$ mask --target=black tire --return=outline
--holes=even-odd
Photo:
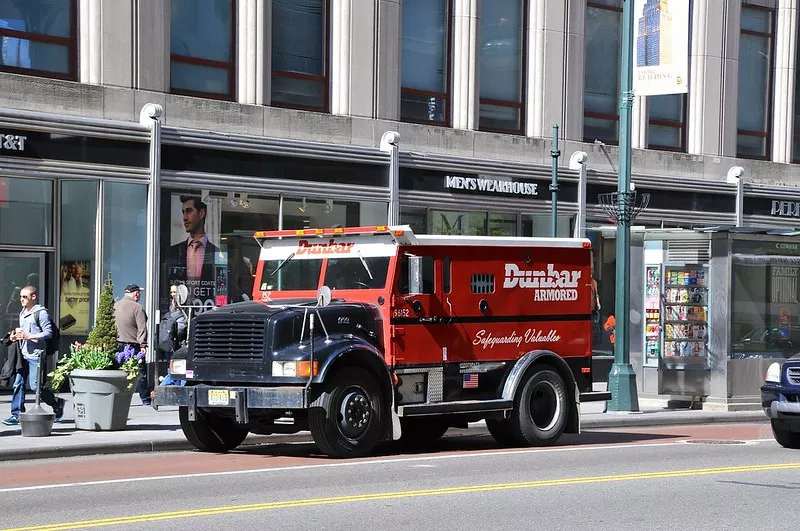
[[[519,441],[514,436],[510,419],[486,419],[486,425],[489,432],[498,444],[509,447],[519,446]]]
[[[179,409],[179,418],[181,427],[188,441],[197,449],[206,452],[225,453],[239,446],[247,436],[249,431],[247,427],[236,423],[233,419],[214,414],[198,409],[195,421],[188,421],[188,407],[182,405]]]
[[[776,440],[782,447],[793,449],[800,449],[800,432],[792,431],[781,428],[781,425],[776,420],[772,420],[771,423],[773,433]]]
[[[449,427],[442,419],[434,418],[403,418],[401,421],[401,434],[400,443],[405,446],[410,447],[418,447],[432,444],[439,440],[447,431]]]
[[[366,370],[356,367],[341,370],[330,377],[323,385],[322,391],[309,412],[309,427],[314,440],[320,451],[332,457],[341,458],[362,456],[371,452],[384,433],[384,402],[377,382]]]
[[[542,446],[555,444],[565,430],[568,417],[570,404],[565,383],[562,377],[554,370],[540,366],[529,369],[526,379],[516,394],[513,413],[510,419],[510,430],[514,439],[522,445],[537,446]]]

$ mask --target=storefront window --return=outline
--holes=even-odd
[[[184,283],[189,287],[192,305],[208,308],[250,299],[259,257],[259,245],[253,237],[254,232],[264,230],[341,227],[386,224],[386,202],[363,202],[302,198],[283,198],[283,223],[279,220],[281,198],[277,196],[265,196],[232,192],[205,192],[201,190],[186,191],[167,191],[162,194],[161,237],[162,246],[161,293],[161,308],[167,305],[169,284]],[[306,270],[297,269],[292,262],[280,270],[281,289],[304,289]],[[204,240],[202,253],[198,256],[190,246],[190,240]]]
[[[798,283],[800,276],[800,257],[734,254],[732,282],[731,358],[785,358],[800,352],[800,309]]]
[[[95,261],[95,240],[98,198],[98,183],[94,181],[62,181],[61,186],[61,237],[60,290],[60,326],[63,347],[75,341],[81,341],[86,338],[93,320],[93,311],[95,306],[92,286]]]
[[[48,180],[26,179],[0,177],[0,244],[31,246],[46,246],[53,245],[52,231],[53,227],[53,182]]]
[[[114,284],[114,296],[118,299],[123,296],[125,285],[136,284],[144,288],[141,304],[145,305],[145,298],[149,295],[145,284],[146,244],[146,217],[147,185],[115,182],[105,182],[103,194],[103,258],[102,277],[104,281],[110,273]]]
[[[522,231],[521,236],[530,237],[552,237],[552,219],[551,214],[531,214],[522,216]],[[574,217],[565,215],[557,215],[557,237],[571,237],[573,230]]]

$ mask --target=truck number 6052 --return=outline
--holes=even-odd
[[[409,309],[403,308],[393,309],[393,317],[409,317],[410,313]]]

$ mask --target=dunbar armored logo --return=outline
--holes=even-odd
[[[530,289],[534,289],[534,301],[572,301],[577,300],[578,296],[577,286],[583,272],[575,270],[556,270],[554,264],[548,264],[546,270],[522,270],[515,264],[505,264],[505,277],[503,287],[507,289],[518,287]]]
[[[307,254],[349,254],[355,243],[349,242],[345,242],[337,243],[334,239],[330,239],[327,243],[313,243],[313,244],[306,240],[299,240],[296,255]]]

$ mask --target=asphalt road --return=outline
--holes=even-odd
[[[24,529],[89,529],[106,527],[140,529],[537,529],[796,529],[799,516],[800,452],[781,448],[773,441],[767,424],[741,424],[604,430],[594,430],[576,438],[565,435],[562,446],[543,449],[500,449],[489,436],[449,437],[426,451],[399,450],[394,446],[384,447],[379,455],[359,460],[333,460],[318,456],[312,444],[275,445],[224,455],[203,454],[194,452],[80,458],[0,463],[0,505],[3,509],[2,527]]]

